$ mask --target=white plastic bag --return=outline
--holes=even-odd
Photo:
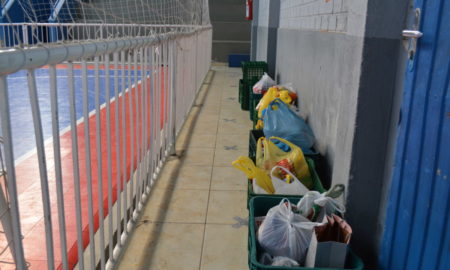
[[[312,232],[314,227],[320,224],[320,223],[311,222],[306,218],[301,215],[292,212],[292,206],[288,199],[283,199],[280,204],[270,209],[258,230],[258,242],[265,251],[274,257],[279,256],[287,257],[296,261],[301,264],[305,258],[306,252],[312,236]]]
[[[262,94],[264,90],[265,91],[266,91],[271,87],[277,84],[276,83],[267,73],[264,73],[264,74],[261,78],[253,87],[253,93],[258,94]]]
[[[321,206],[324,210],[325,215],[330,215],[336,212],[344,213],[346,209],[344,205],[335,199],[331,197],[326,196],[325,193],[320,193],[316,191],[308,191],[302,198],[298,203],[297,207],[300,213],[305,217],[309,215],[312,209],[315,205]]]
[[[281,166],[274,166],[271,171],[271,175],[272,183],[274,187],[275,191],[275,194],[290,195],[303,195],[305,194],[310,190],[304,186],[295,176],[295,175],[285,168]],[[281,169],[293,179],[291,183],[287,183],[287,182],[275,176],[274,173],[277,169]]]
[[[277,266],[285,266],[292,267],[299,266],[298,262],[289,258],[281,256],[272,257],[271,255],[265,252],[260,258],[259,262],[262,264],[266,265]]]
[[[272,261],[272,266],[285,266],[292,267],[299,266],[298,262],[289,258],[281,256],[276,256],[278,257],[274,257]]]
[[[263,188],[258,185],[256,180],[254,178],[252,181],[253,192],[256,194],[269,194],[268,192],[263,189]]]

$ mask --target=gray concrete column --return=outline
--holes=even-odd
[[[269,18],[267,48],[267,52],[268,74],[273,78],[275,78],[276,66],[277,44],[278,30],[279,26],[280,14],[280,0],[270,0],[269,9]]]
[[[257,0],[253,2],[253,17],[251,31],[251,51],[250,60],[252,61],[256,61],[257,49],[257,37],[258,27],[259,7],[259,0],[258,2]]]

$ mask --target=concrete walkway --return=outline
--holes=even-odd
[[[152,192],[142,215],[120,262],[119,269],[166,269],[170,270],[213,269],[238,270],[247,268],[247,225],[248,213],[246,207],[246,180],[243,174],[231,167],[231,162],[239,156],[248,154],[248,135],[251,124],[248,111],[241,111],[238,101],[238,79],[242,77],[240,69],[227,67],[223,65],[214,65],[200,93],[177,142],[177,156],[169,159],[152,189]]]

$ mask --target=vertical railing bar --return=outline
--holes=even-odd
[[[147,91],[148,87],[147,74],[147,47],[143,47],[142,52],[142,59],[144,79],[145,84],[143,85],[142,92],[142,148],[143,146],[142,153],[142,169],[141,180],[140,189],[141,187],[140,196],[142,196],[145,192],[146,187],[145,182],[147,175],[148,168],[147,165],[147,156],[148,158],[147,151],[147,127],[148,129],[147,120]]]
[[[152,46],[151,52],[151,56],[152,80],[151,99],[150,99],[152,106],[152,110],[151,119],[152,117],[151,126],[151,156],[152,154],[151,163],[151,174],[150,178],[151,180],[151,184],[153,184],[156,168],[157,146],[156,133],[157,127],[156,129],[157,123],[157,111],[156,102],[157,98],[156,93],[157,92],[156,88],[157,84],[156,83],[156,70],[157,66],[155,62],[156,62],[156,46]]]
[[[113,245],[114,247],[113,238],[113,214],[112,209],[113,201],[113,197],[112,170],[112,154],[111,143],[112,145],[111,136],[111,111],[110,76],[110,55],[106,55],[105,60],[105,88],[106,116],[106,120],[107,158],[107,169],[108,201],[108,228],[109,226],[108,235],[109,260],[113,260]],[[116,70],[114,70],[114,79],[116,82]],[[115,100],[115,104],[117,104],[118,100]]]
[[[7,174],[8,181],[7,182],[7,187],[10,200],[11,218],[13,237],[13,247],[14,251],[13,253],[16,266],[17,269],[25,269],[27,268],[24,254],[20,221],[19,204],[18,200],[16,176],[15,170],[13,149],[11,121],[7,80],[6,76],[0,76],[0,114],[2,135],[4,142],[4,151]]]
[[[153,132],[154,116],[153,107],[153,90],[154,86],[153,81],[154,76],[153,71],[154,71],[153,62],[153,46],[150,45],[147,49],[147,58],[149,62],[148,64],[149,68],[149,76],[148,93],[148,97],[146,100],[148,104],[148,114],[147,112],[148,121],[147,121],[149,132],[147,140],[148,142],[148,162],[147,166],[148,172],[146,182],[146,187],[150,187],[152,182],[151,181],[153,177],[153,144],[154,146],[153,139],[154,137]]]
[[[145,171],[143,182],[143,192],[147,192],[146,191],[148,185],[146,179],[148,178],[149,170],[148,162],[149,160],[148,130],[149,127],[148,122],[149,117],[148,116],[149,109],[148,96],[148,92],[150,88],[150,85],[147,77],[148,71],[147,72],[148,66],[148,47],[144,47],[144,63],[145,79],[146,85],[145,83],[144,94],[144,146],[145,152],[144,173]]]
[[[171,87],[171,101],[172,105],[171,110],[172,115],[171,126],[171,136],[172,150],[171,154],[176,156],[176,111],[177,107],[176,104],[177,100],[176,87],[177,83],[176,79],[177,73],[177,45],[176,40],[172,41],[172,49],[171,56],[172,54],[171,74],[172,78]]]
[[[135,152],[135,128],[136,130],[134,115],[135,107],[137,104],[133,106],[133,94],[137,95],[138,90],[137,61],[137,57],[136,50],[132,49],[129,54],[130,62],[130,70],[133,70],[133,80],[130,73],[129,80],[130,84],[129,99],[129,103],[130,135],[130,145],[131,149],[130,158],[130,179],[129,177],[130,186],[129,207],[132,214],[133,210],[133,205],[135,174],[134,164],[135,158],[134,156]],[[131,61],[131,54],[133,55],[133,59]],[[131,62],[134,64],[131,67]],[[137,137],[137,131],[136,134]],[[132,217],[129,218],[132,219]]]
[[[122,85],[123,85],[122,94],[122,140],[123,146],[122,144],[123,152],[123,177],[122,181],[123,195],[123,211],[124,225],[123,230],[126,235],[127,233],[127,224],[128,220],[127,215],[128,210],[127,205],[127,179],[128,175],[127,164],[127,155],[128,157],[127,148],[127,136],[126,113],[126,99],[127,95],[130,96],[131,91],[130,66],[131,68],[130,61],[131,57],[127,54],[128,59],[127,72],[126,78],[125,75],[125,51],[122,51],[123,71],[124,71]],[[126,88],[125,79],[128,78],[128,93],[126,93]]]
[[[159,87],[159,63],[158,59],[159,51],[159,44],[157,44],[155,50],[155,60],[154,64],[155,68],[155,91],[154,93],[155,101],[154,107],[155,105],[155,171],[158,170],[159,164],[159,152],[160,146],[159,141],[160,129],[159,106],[160,102],[159,95],[160,88]]]
[[[143,150],[143,143],[144,117],[144,108],[143,104],[144,98],[144,93],[146,85],[146,78],[144,62],[143,48],[141,46],[139,49],[140,72],[141,82],[140,88],[138,88],[140,95],[137,96],[136,101],[138,109],[137,112],[138,113],[140,120],[136,122],[139,129],[138,136],[139,134],[138,141],[138,160],[139,158],[138,167],[138,174],[136,185],[136,197],[135,201],[136,209],[140,210],[139,204],[141,200],[141,191],[142,179],[143,171],[142,173],[143,165],[143,161],[144,159],[142,155],[144,151]]]
[[[142,143],[141,143],[143,128],[143,107],[141,102],[143,102],[143,90],[145,86],[145,75],[143,74],[144,70],[143,61],[143,50],[140,46],[138,53],[139,57],[138,59],[140,66],[140,71],[141,83],[137,93],[136,100],[137,133],[136,140],[137,138],[137,175],[135,189],[135,197],[136,195],[135,203],[136,209],[139,210],[139,203],[141,199],[140,194],[140,189],[142,170],[141,172],[142,166]]]
[[[168,86],[166,82],[167,75],[166,68],[166,57],[167,53],[166,48],[166,43],[164,40],[163,45],[162,64],[163,76],[162,80],[163,90],[164,96],[163,94],[164,100],[163,98],[164,106],[163,110],[164,120],[163,124],[164,132],[164,139],[163,144],[164,154],[166,157],[167,151],[166,153],[167,141],[168,136],[167,129],[167,101],[168,95],[167,88]]]
[[[100,268],[105,270],[105,257],[104,222],[103,199],[103,171],[102,152],[101,117],[100,98],[99,65],[99,58],[97,55],[94,59],[94,75],[95,79],[94,83],[95,91],[95,106],[96,114],[95,112],[96,132],[96,141],[97,163],[97,173],[98,203],[98,215],[100,239],[99,238],[100,250]]]
[[[65,216],[63,188],[63,181],[61,163],[61,148],[60,144],[59,121],[58,98],[57,86],[56,73],[56,68],[54,64],[49,67],[50,91],[52,123],[53,147],[54,159],[55,173],[56,189],[57,193],[58,215],[59,230],[61,250],[62,265],[64,270],[68,269],[67,253],[66,230]]]
[[[69,92],[70,114],[71,129],[72,151],[73,175],[75,190],[76,221],[77,231],[77,240],[78,262],[78,266],[80,270],[84,270],[84,259],[83,254],[84,248],[82,232],[82,217],[81,198],[80,185],[79,166],[78,143],[77,125],[76,110],[75,93],[75,89],[73,69],[73,63],[69,61],[68,66],[68,80]]]
[[[172,46],[172,42],[170,39],[168,42],[168,54],[167,73],[168,91],[169,95],[168,100],[169,105],[168,112],[168,139],[169,149],[167,150],[171,151],[167,154],[171,155],[173,154],[171,146],[175,146],[174,145],[172,141],[172,121],[173,117],[172,112],[172,105],[173,107],[172,100],[173,96],[172,95],[172,70],[171,72],[172,66],[172,59],[173,55]]]
[[[95,269],[96,265],[95,254],[94,223],[93,204],[92,182],[91,161],[91,152],[89,115],[89,109],[88,102],[89,96],[87,66],[86,60],[83,59],[81,62],[82,66],[82,78],[83,100],[84,139],[85,149],[85,160],[87,185],[88,199],[88,217],[89,235],[90,257],[90,263],[91,269]]]
[[[119,67],[118,64],[119,60],[119,56],[118,52],[114,52],[114,80],[115,102],[115,134],[116,138],[115,142],[116,146],[116,184],[117,192],[116,196],[117,202],[117,235],[117,244],[122,246],[120,234],[121,236],[121,162],[121,155],[120,142],[121,144],[120,135],[120,130],[121,125],[119,111],[120,107],[119,100],[119,90],[118,71]],[[123,78],[124,74],[123,61],[122,51],[121,56],[121,62],[122,92],[122,99],[126,98],[124,94],[125,94]],[[122,159],[125,157],[123,155]]]
[[[162,92],[161,81],[161,43],[158,43],[158,52],[156,61],[157,65],[157,106],[156,104],[157,110],[157,152],[158,150],[157,167],[159,171],[160,169],[160,162],[162,158],[161,151],[161,98],[161,90]]]
[[[137,85],[136,83],[133,88],[133,82],[131,74],[133,70],[132,61],[133,63],[132,55],[131,55],[133,51],[130,49],[128,52],[128,109],[129,117],[130,143],[130,171],[129,178],[125,178],[124,186],[125,192],[125,197],[126,199],[124,204],[125,214],[125,226],[128,224],[128,205],[131,200],[130,199],[133,195],[133,188],[134,166],[134,126],[133,128],[134,123],[133,110],[134,110],[133,105],[133,90]],[[130,182],[131,187],[130,192],[130,196],[128,196],[128,182]],[[125,233],[129,233],[127,232],[126,227],[125,228]]]
[[[53,235],[51,215],[50,198],[48,180],[45,151],[41,117],[35,77],[35,71],[31,68],[27,73],[28,88],[29,92],[35,136],[39,169],[41,188],[42,201],[43,205],[44,219],[46,238],[46,248],[48,269],[54,269],[54,258]]]
[[[169,57],[170,59],[169,50],[169,41],[165,41],[165,58],[164,65],[165,93],[166,98],[165,99],[165,125],[166,133],[165,131],[166,136],[165,141],[165,151],[166,155],[170,155],[169,150],[170,144],[171,146],[170,123],[170,111],[171,101],[170,103],[171,98],[169,78]]]

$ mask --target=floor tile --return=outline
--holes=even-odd
[[[142,219],[157,222],[173,222],[196,223],[204,223],[205,221],[206,212],[208,201],[208,192],[203,190],[171,189],[156,189],[156,188],[151,191],[149,200],[144,210]]]
[[[211,190],[238,190],[247,191],[247,179],[244,174],[240,171],[232,167],[213,167],[211,185]]]
[[[212,167],[210,166],[181,165],[179,163],[166,164],[166,166],[162,172],[160,177],[156,183],[155,188],[163,189],[167,188],[174,189],[188,189],[209,190],[210,186],[211,178]]]
[[[232,162],[236,160],[239,156],[248,156],[248,148],[249,147],[245,146],[232,145],[232,146],[221,148],[217,148],[215,149],[214,158],[214,166],[226,166],[224,167],[230,166]]]
[[[191,135],[190,140],[189,138],[189,143],[188,147],[198,148],[215,148],[216,140],[216,135],[214,134],[200,132],[196,132],[194,131]]]
[[[187,150],[182,158],[183,164],[186,165],[211,166],[213,163],[214,149],[212,148],[196,148],[192,147]]]
[[[248,217],[248,212],[246,207],[246,203],[247,193],[244,191],[217,191],[211,190],[210,194],[207,217],[207,223],[222,224],[235,224],[239,222],[239,221]]]
[[[229,146],[237,145],[241,148],[248,148],[249,140],[249,135],[245,136],[241,134],[218,134],[217,137],[216,148],[224,149],[224,147]]]
[[[208,134],[217,134],[218,122],[216,119],[212,119],[206,120],[207,119],[203,120],[200,120],[195,122],[193,129],[193,131]]]
[[[247,249],[248,228],[246,225],[237,227],[234,227],[230,225],[226,225],[206,224],[205,236],[202,255],[201,266],[201,270],[233,269],[248,269],[247,260],[248,260]]]
[[[205,224],[184,224],[156,223],[147,222],[149,223],[140,223],[133,234],[126,252],[118,268],[123,270],[136,269],[162,270],[175,269],[198,270],[200,265],[202,243],[204,228]]]
[[[217,134],[248,134],[249,131],[252,127],[252,122],[247,118],[243,119],[241,116],[240,118],[234,117],[222,117],[219,121],[218,130]]]

